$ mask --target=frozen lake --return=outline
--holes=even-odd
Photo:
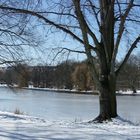
[[[17,109],[18,109],[28,115],[39,117],[50,120],[73,120],[71,121],[78,120],[90,120],[96,117],[98,114],[99,109],[98,96],[88,95],[72,94],[43,91],[29,90],[13,90],[6,88],[2,88],[1,86],[0,91],[0,110],[3,111],[13,112]],[[130,120],[134,122],[140,122],[140,96],[117,96],[118,108],[118,114],[122,117],[126,119]]]

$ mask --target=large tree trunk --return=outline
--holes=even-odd
[[[108,75],[104,76],[102,75],[101,79],[100,77],[100,82],[101,82],[99,91],[100,91],[99,97],[100,107],[100,111],[99,116],[93,121],[103,122],[101,121],[107,120],[111,120],[109,119],[113,118],[117,116],[117,111],[116,96],[115,89],[116,91],[116,77],[112,75]]]
[[[117,116],[117,112],[116,95],[115,93],[116,89],[116,76],[115,72],[114,67],[115,62],[113,58],[114,44],[114,1],[108,0],[100,0],[100,4],[101,10],[100,14],[101,20],[101,40],[99,50],[99,54],[98,54],[100,62],[99,82],[100,84],[99,90],[100,92],[99,98],[100,106],[100,111],[99,116],[94,120],[101,122],[105,120],[108,120]]]

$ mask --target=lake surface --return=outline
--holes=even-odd
[[[12,90],[8,88],[2,88],[1,86],[0,91],[0,110],[3,111],[13,112],[17,109],[18,109],[28,115],[39,117],[50,120],[73,120],[71,121],[80,120],[90,120],[94,118],[98,115],[99,109],[99,105],[98,96],[90,95],[71,94],[63,93],[59,93],[47,91],[27,90]],[[122,117],[126,119],[130,120],[134,122],[140,123],[140,96],[117,96],[118,108],[118,114]]]

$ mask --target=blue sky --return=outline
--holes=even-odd
[[[66,36],[57,30],[57,31],[44,38],[46,40],[44,44],[43,43],[43,48],[45,48],[45,51],[42,52],[46,53],[43,55],[43,59],[47,59],[45,60],[47,63],[51,63],[48,61],[52,60],[51,57],[50,49],[48,48],[63,47],[69,48],[71,49],[75,49],[75,48],[79,50],[83,50],[83,45],[82,45],[75,40],[74,40],[69,36],[68,35]],[[129,22],[125,27],[126,32],[123,36],[121,43],[120,42],[119,52],[117,56],[118,61],[119,60],[123,59],[124,56],[128,50],[129,46],[129,42],[131,45],[132,43],[136,37],[140,34],[140,29],[138,24],[134,24],[133,22]],[[88,13],[86,16],[86,18],[88,18],[91,24],[91,27],[98,38],[99,40],[100,36],[98,33],[98,30],[97,25],[94,17],[93,20],[91,15],[90,17]],[[70,59],[81,60],[86,58],[85,55],[78,55],[74,53],[71,53],[69,57]],[[56,60],[57,61],[59,61],[67,59],[67,56],[63,56],[61,53]],[[140,13],[140,12],[139,8],[136,8],[136,10],[132,10],[132,11],[137,17]],[[45,29],[39,29],[41,34],[45,34],[47,30],[47,27],[43,28]],[[133,53],[137,53],[140,52],[140,47],[136,48]],[[53,20],[57,22],[55,16],[50,17],[49,15],[49,19]],[[54,51],[52,54],[52,59],[54,55]],[[65,20],[64,23],[66,22],[67,23],[69,21]],[[57,6],[54,10],[55,11],[57,10]],[[75,22],[74,20],[75,25],[79,25]],[[48,9],[51,11],[53,11],[53,9]],[[134,1],[138,3],[140,2],[138,1]],[[119,24],[118,22],[117,27]],[[116,28],[115,33],[117,30]],[[138,45],[140,46],[140,44]],[[124,9],[124,6],[123,7]]]
[[[33,26],[35,27],[32,27],[35,37],[38,38],[42,39],[42,43],[40,44],[38,48],[34,48],[28,47],[30,48],[25,47],[26,57],[32,58],[33,56],[34,60],[30,62],[34,64],[40,63],[47,64],[55,64],[58,62],[66,60],[67,58],[79,61],[86,59],[85,55],[81,54],[71,53],[68,55],[68,53],[62,54],[64,53],[59,54],[58,57],[55,58],[55,61],[53,61],[54,57],[59,49],[58,48],[63,47],[71,49],[84,50],[84,49],[83,45],[82,45],[75,40],[74,40],[68,35],[63,34],[62,32],[55,29],[54,28],[51,32],[50,30],[50,26],[46,26],[44,22],[41,20],[36,19],[38,18],[32,17],[31,20],[29,27]],[[121,42],[118,55],[117,54],[117,59],[119,60],[123,58],[125,53],[128,49],[128,42],[129,42],[132,43],[132,41],[140,32],[140,30],[139,25],[134,24],[131,22],[126,26],[128,30],[128,34],[124,34],[124,36]],[[89,20],[93,31],[99,39],[100,37],[99,33],[98,35],[98,30],[96,22],[95,23],[95,18],[91,19],[93,18],[88,14],[86,15],[85,15]],[[45,16],[48,18],[55,21],[56,22],[58,22],[56,17],[54,15],[52,16]],[[134,53],[140,52],[140,47],[136,49],[135,48]],[[49,11],[55,11],[57,10],[57,6],[55,9],[51,9],[50,7]],[[66,23],[70,20],[65,19],[62,23]],[[137,16],[140,14],[140,13],[137,9],[138,12],[134,11]],[[70,24],[73,24],[78,25],[75,20]],[[78,34],[77,30],[75,33],[81,37],[79,32]],[[36,20],[38,25],[39,25],[38,27],[36,24]],[[46,6],[41,7],[44,9],[45,7]],[[130,40],[128,41],[128,37]],[[138,3],[140,2],[138,1],[137,1]],[[43,24],[41,25],[38,24]],[[52,50],[53,47],[53,52]]]

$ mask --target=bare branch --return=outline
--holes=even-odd
[[[83,40],[79,38],[79,37],[69,30],[63,27],[58,24],[57,24],[43,16],[44,15],[39,14],[34,11],[33,11],[22,9],[12,7],[8,7],[0,5],[0,9],[7,10],[16,11],[14,12],[28,14],[39,18],[40,19],[41,19],[45,22],[51,25],[52,25],[57,28],[68,34],[81,43],[84,44]]]
[[[20,38],[25,41],[28,41],[26,39],[22,37],[18,34],[17,33],[7,29],[1,29],[0,27],[0,31],[3,33],[9,33],[14,35]]]
[[[70,52],[78,53],[85,54],[85,51],[81,51],[69,49],[67,48],[60,48],[63,50],[61,51],[66,50]]]
[[[74,15],[73,14],[60,12],[61,13],[57,12],[49,11],[50,12],[46,11],[42,11],[44,12],[37,12],[35,13],[42,14],[51,14],[63,16],[70,16],[76,19],[78,18]]]
[[[124,31],[124,27],[126,20],[126,19],[128,16],[131,9],[132,9],[134,0],[131,0],[127,7],[126,11],[125,12],[121,17],[121,19],[118,33],[116,41],[113,52],[111,63],[112,66],[111,69],[113,72],[113,67],[115,66],[113,66],[115,61],[118,50],[119,45]]]
[[[76,25],[68,25],[62,24],[58,24],[59,26],[69,28],[80,29],[80,27]]]
[[[136,19],[128,18],[127,17],[126,21],[131,22],[140,23],[140,18],[134,18]],[[118,21],[122,21],[119,19],[115,20]]]
[[[124,26],[126,19],[127,18],[130,11],[133,5],[134,0],[131,0],[131,1],[128,6],[125,12],[121,17],[121,22],[119,28],[118,35],[116,41],[115,47],[114,50],[113,59],[117,58],[116,57],[117,52],[120,41],[124,30]]]
[[[96,7],[92,4],[91,0],[88,0],[94,13],[96,20],[96,21],[98,25],[98,27],[100,27],[100,23],[98,17],[98,13],[96,13],[95,9]]]
[[[125,57],[123,61],[119,67],[116,71],[116,75],[118,75],[118,74],[127,61],[129,58],[129,57],[134,49],[136,48],[138,43],[140,40],[140,36],[138,36],[131,46]]]
[[[125,20],[137,23],[140,23],[140,19],[134,19],[128,18]]]
[[[140,7],[140,4],[133,4],[134,7]]]
[[[84,18],[84,16],[80,8],[80,3],[79,2],[74,0],[73,3],[74,1],[75,6],[75,10],[77,17],[78,20],[81,27],[82,34],[85,36],[87,36],[87,35],[88,32],[91,37],[92,37],[96,47],[100,45],[99,44],[98,40],[96,36],[91,30],[87,24]],[[85,39],[83,36],[84,42],[88,40],[89,39]],[[89,44],[88,41],[86,45]],[[87,38],[89,37],[85,37]]]
[[[122,10],[121,9],[120,2],[117,0],[116,0],[118,7],[120,15],[122,15]]]

